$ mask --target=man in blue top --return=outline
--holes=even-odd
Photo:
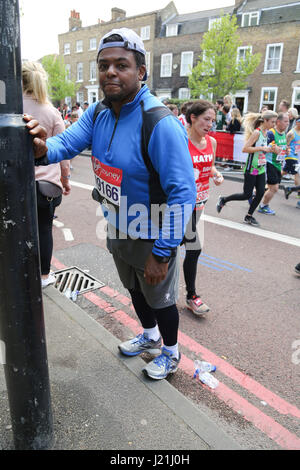
[[[176,305],[179,275],[178,264],[178,247],[182,239],[196,200],[196,190],[192,162],[189,154],[186,133],[180,122],[172,115],[168,115],[159,120],[152,131],[147,150],[151,163],[152,173],[146,166],[141,152],[143,112],[162,105],[151,93],[147,86],[141,84],[147,77],[144,45],[139,36],[131,30],[122,28],[110,32],[101,39],[98,52],[99,83],[105,97],[106,108],[101,111],[93,123],[96,104],[90,106],[76,123],[55,138],[48,139],[45,146],[41,129],[37,122],[27,117],[29,130],[34,137],[34,147],[36,159],[46,154],[47,163],[51,163],[73,157],[92,144],[92,159],[98,197],[108,223],[107,246],[113,257],[122,283],[130,292],[135,309],[144,329],[144,333],[119,345],[120,352],[128,356],[134,356],[146,351],[160,354],[142,370],[152,379],[162,379],[177,371],[180,358],[177,341],[179,317]],[[160,201],[158,194],[164,194],[166,203],[161,214],[161,224],[155,215]],[[161,335],[164,345],[161,351]]]

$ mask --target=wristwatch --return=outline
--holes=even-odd
[[[152,255],[158,263],[167,263],[169,262],[171,257],[169,256],[160,256],[156,254],[152,253]]]

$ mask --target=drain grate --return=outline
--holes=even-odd
[[[66,293],[67,291],[71,293],[80,294],[103,287],[105,284],[79,268],[75,266],[61,270],[55,272],[56,281],[54,287],[62,293]]]

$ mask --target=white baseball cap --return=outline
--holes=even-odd
[[[98,49],[98,56],[102,49],[116,47],[122,47],[128,50],[136,51],[140,53],[145,56],[146,52],[142,39],[132,30],[127,28],[122,28],[118,29],[114,29],[112,30],[101,38]],[[104,42],[105,39],[115,34],[119,35],[122,39],[122,41]],[[143,81],[147,81],[147,71],[143,77]]]

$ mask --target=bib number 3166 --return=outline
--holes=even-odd
[[[122,170],[117,168],[108,166],[109,165],[104,164],[94,157],[92,157],[92,161],[95,178],[96,186],[101,196],[111,203],[118,206],[120,205],[121,190],[122,174]]]

